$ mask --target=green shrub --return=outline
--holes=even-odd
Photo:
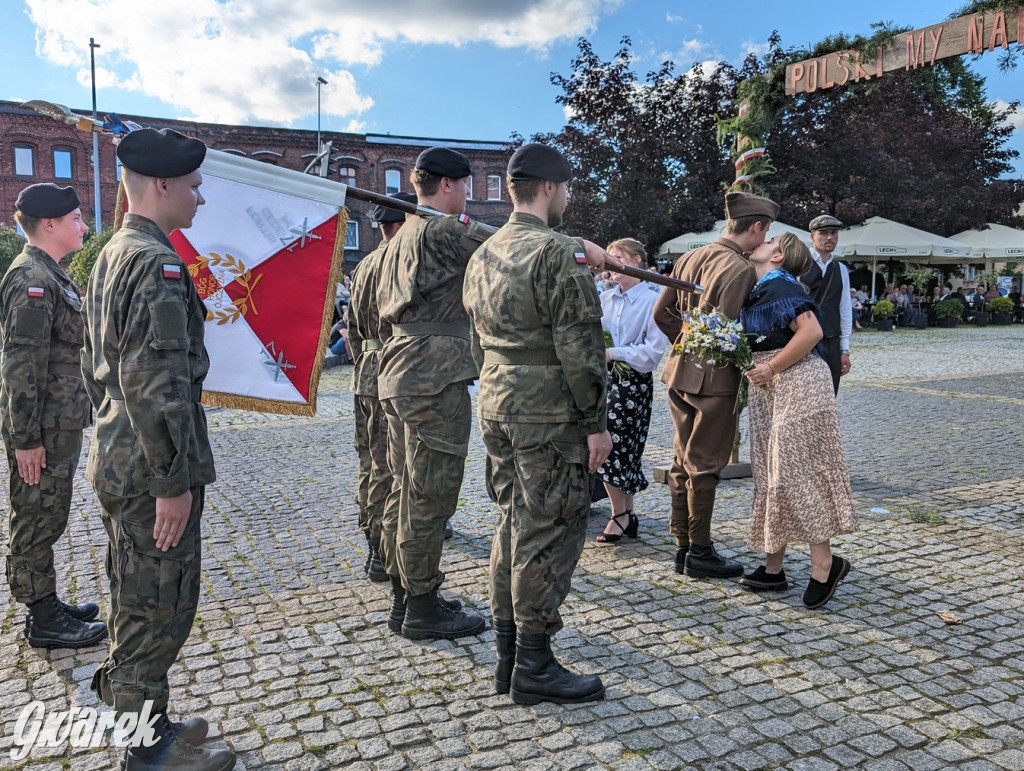
[[[100,252],[113,234],[113,225],[102,228],[102,232],[92,234],[81,249],[72,256],[68,270],[68,274],[79,287],[84,289],[87,285],[89,276]]]
[[[963,319],[964,305],[958,300],[950,298],[936,303],[934,308],[937,319],[943,319],[947,317],[952,317],[959,321]]]
[[[1007,297],[997,297],[986,302],[986,309],[993,313],[1012,313],[1014,309],[1014,304],[1012,300]]]
[[[874,316],[877,318],[886,318],[891,317],[894,313],[895,307],[891,301],[882,299],[876,303],[873,309]]]
[[[15,228],[4,224],[0,224],[0,278],[4,275],[11,264],[21,251],[27,240],[19,234]]]

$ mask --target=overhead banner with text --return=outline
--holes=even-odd
[[[210,405],[279,413],[314,415],[317,390],[333,313],[347,229],[346,185],[211,149],[202,164],[204,203],[189,230],[175,232],[170,236],[208,309],[205,340],[212,364],[204,384],[203,403]]]

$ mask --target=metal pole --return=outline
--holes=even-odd
[[[327,84],[327,81],[319,75],[316,82],[317,90],[317,153],[319,154],[321,150],[321,85]]]
[[[95,230],[98,234],[102,229],[100,179],[99,154],[98,134],[92,131],[92,151],[94,186],[94,208]],[[96,82],[95,75],[95,49],[100,47],[91,36],[89,43],[90,51],[92,86],[92,116],[95,121],[97,117]]]

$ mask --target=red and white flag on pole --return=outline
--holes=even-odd
[[[191,229],[173,232],[171,239],[208,309],[205,340],[212,365],[204,384],[203,402],[210,405],[283,413],[310,415],[315,413],[317,390],[333,313],[347,229],[346,185],[210,149],[202,165],[204,206],[200,207]]]

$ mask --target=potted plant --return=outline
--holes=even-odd
[[[876,303],[873,310],[876,329],[880,331],[891,331],[894,325],[893,318],[895,307],[891,301],[882,299]]]
[[[948,298],[935,304],[935,311],[936,317],[942,327],[954,327],[958,321],[962,320],[964,311],[964,306],[959,300]]]
[[[1012,315],[1014,308],[1014,301],[1007,297],[1000,297],[991,299],[987,303],[987,309],[993,316],[993,320],[994,324],[1007,325],[1011,323]]]

